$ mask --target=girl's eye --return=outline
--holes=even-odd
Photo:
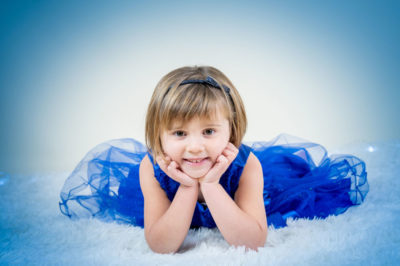
[[[205,135],[211,135],[215,133],[215,130],[213,129],[206,129],[204,132]]]
[[[186,135],[185,134],[183,131],[176,131],[172,134],[178,137],[182,137]]]

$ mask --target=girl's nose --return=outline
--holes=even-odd
[[[204,151],[204,144],[202,139],[197,137],[191,137],[187,146],[188,151],[192,153],[198,153]]]

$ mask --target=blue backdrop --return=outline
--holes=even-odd
[[[399,72],[400,66],[400,6],[398,1],[207,1],[2,1],[0,5],[0,171],[25,173],[63,170],[70,171],[89,149],[99,142],[113,138],[133,137],[143,142],[145,110],[153,89],[160,78],[172,69],[185,65],[214,65],[228,75],[243,96],[249,117],[249,128],[245,140],[267,140],[282,132],[299,136],[334,148],[356,141],[373,141],[400,138]]]

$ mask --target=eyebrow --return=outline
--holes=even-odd
[[[166,129],[169,131],[172,131],[181,129],[184,127],[181,125],[177,126],[174,126],[170,128]]]
[[[223,125],[219,124],[207,124],[204,126],[209,127],[220,127]]]
[[[223,124],[213,123],[207,124],[207,123],[201,126],[204,127],[221,127],[222,125]],[[167,130],[172,131],[182,129],[183,129],[184,125],[183,124],[179,124],[179,125],[174,126]]]

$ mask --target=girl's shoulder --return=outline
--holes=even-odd
[[[251,147],[247,145],[242,143],[239,147],[238,150],[238,154],[233,163],[239,166],[244,167],[246,164],[250,154],[252,153],[252,149]]]
[[[152,157],[150,157],[147,153],[143,158],[140,163],[140,169],[149,170],[153,170],[154,162],[153,164]]]
[[[154,172],[158,172],[156,171],[160,170],[158,165],[155,160],[155,159],[151,153],[152,152],[147,151],[146,155],[143,160],[145,160],[145,162],[142,161],[142,163],[144,163],[152,168]]]
[[[149,180],[152,180],[154,176],[154,171],[152,162],[148,155],[146,154],[140,163],[139,170],[139,177],[141,185],[143,185],[144,182],[149,182]]]

